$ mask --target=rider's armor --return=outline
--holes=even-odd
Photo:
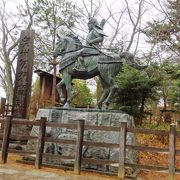
[[[104,18],[100,24],[98,24],[97,20],[95,18],[91,18],[88,24],[92,23],[92,27],[89,32],[86,39],[86,45],[90,47],[88,48],[89,47],[84,48],[80,55],[79,54],[78,61],[78,65],[74,68],[77,70],[82,71],[86,71],[85,63],[84,62],[84,58],[82,57],[93,55],[99,55],[100,53],[100,48],[104,39],[104,36],[106,36],[103,31],[104,22]]]

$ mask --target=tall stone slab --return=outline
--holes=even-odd
[[[18,57],[17,67],[16,71],[15,82],[14,92],[12,113],[15,118],[28,118],[28,110],[31,94],[31,88],[33,68],[34,50],[34,35],[35,31],[34,30],[26,29],[28,30],[23,30],[21,33],[19,46]]]

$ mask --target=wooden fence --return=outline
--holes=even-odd
[[[42,158],[46,157],[60,159],[75,159],[74,164],[74,172],[79,175],[81,171],[81,164],[90,164],[109,165],[114,163],[118,164],[118,179],[124,179],[125,175],[125,167],[131,167],[140,169],[161,171],[159,170],[168,170],[169,174],[169,179],[175,179],[175,172],[180,172],[180,169],[175,168],[175,158],[177,154],[180,154],[180,150],[176,150],[176,141],[175,143],[176,137],[180,137],[180,132],[176,131],[175,125],[171,125],[169,131],[159,130],[154,130],[134,128],[128,128],[126,123],[121,123],[120,127],[99,126],[85,125],[83,120],[77,120],[77,123],[73,124],[64,124],[56,122],[49,122],[43,117],[38,121],[30,121],[19,119],[15,119],[11,116],[7,116],[6,119],[0,119],[0,122],[5,124],[4,133],[0,135],[3,139],[1,153],[2,163],[7,163],[8,153],[18,153],[24,155],[36,154],[35,163],[35,168],[41,168],[42,164]],[[151,165],[131,164],[125,162],[126,152],[127,148],[128,149],[139,151],[153,152],[158,153],[168,153],[169,157],[169,164],[166,166],[157,166]],[[150,134],[158,135],[169,136],[169,148],[163,148],[149,147],[138,145],[126,145],[126,138],[127,132],[135,133]],[[107,160],[87,158],[82,158],[82,150],[83,146],[90,146],[112,148],[119,148],[119,159],[115,160]],[[101,142],[83,141],[84,131],[89,129],[93,130],[104,131],[110,131],[119,132],[120,138],[119,144]],[[76,146],[75,157],[71,156],[63,156],[44,153],[44,146],[45,142],[48,142],[64,144],[73,144]],[[77,129],[77,140],[63,139],[59,139],[46,136],[46,127],[59,128]],[[27,140],[37,140],[37,146],[35,152],[9,149],[10,139]],[[38,136],[33,136],[29,135],[27,136],[11,135],[11,129],[13,125],[28,125],[39,126],[39,132]]]

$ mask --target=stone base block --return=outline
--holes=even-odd
[[[115,111],[111,110],[111,111],[91,109],[79,109],[71,108],[73,109],[54,108],[49,109],[39,109],[36,119],[40,119],[40,117],[47,117],[48,121],[54,122],[67,123],[75,123],[75,121],[80,119],[84,119],[86,125],[107,126],[112,126],[119,127],[121,122],[127,122],[128,127],[134,127],[134,122],[133,117],[120,111]],[[118,160],[119,150],[114,148],[104,148],[84,146],[83,149],[83,157],[88,158]],[[110,143],[119,143],[119,132],[96,131],[92,130],[85,130],[84,135],[84,140],[91,141]],[[52,143],[46,143],[45,148],[45,152],[48,153],[57,154],[65,156],[71,156],[75,155],[75,145],[67,145]],[[71,139],[76,139],[78,131],[64,128],[47,128],[46,131],[48,136],[56,138]],[[118,164],[114,164],[111,166],[87,165],[84,167],[107,171],[107,169],[114,172],[117,168]],[[70,160],[63,160],[61,161],[48,158],[44,159],[45,163],[50,163],[67,165],[71,165],[74,163],[74,159]],[[136,163],[137,159],[136,152],[132,150],[128,150],[126,153],[126,162],[132,163]],[[127,133],[127,144],[131,145],[135,145],[136,141],[135,137],[133,133]],[[27,146],[28,150],[35,150],[36,142],[29,141]],[[38,127],[33,127],[31,134],[36,136],[38,133]]]

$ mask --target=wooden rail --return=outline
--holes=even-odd
[[[175,160],[176,154],[180,154],[180,150],[175,150],[176,140],[175,142],[176,137],[180,137],[180,132],[177,132],[175,125],[170,125],[170,131],[158,130],[154,130],[134,128],[128,128],[126,123],[121,123],[121,127],[96,126],[89,125],[85,125],[83,120],[77,120],[77,123],[72,124],[64,124],[56,122],[47,122],[47,119],[43,117],[38,121],[29,121],[21,119],[16,119],[11,116],[7,116],[6,119],[0,119],[0,123],[4,123],[4,133],[0,135],[1,138],[3,138],[2,144],[1,155],[2,163],[7,163],[8,153],[18,153],[22,155],[32,154],[36,155],[35,162],[35,168],[41,168],[42,164],[42,160],[44,157],[60,159],[74,159],[74,173],[80,174],[81,170],[81,164],[89,163],[94,164],[107,165],[114,164],[118,164],[118,179],[124,179],[125,175],[125,167],[130,167],[149,170],[169,170],[169,179],[171,180],[175,179],[175,173],[180,171],[180,169],[175,168]],[[126,149],[130,149],[139,151],[143,151],[159,153],[168,153],[169,157],[169,162],[167,166],[161,166],[134,164],[130,164],[125,162],[126,153]],[[126,145],[126,137],[128,132],[135,133],[151,134],[169,136],[169,148],[164,148],[150,147],[139,145]],[[115,160],[107,160],[87,158],[82,158],[82,150],[83,146],[90,146],[110,148],[119,148],[119,159]],[[83,139],[84,135],[84,131],[88,129],[109,132],[107,131],[119,132],[120,139],[118,144],[110,143],[99,142],[85,141]],[[75,156],[63,156],[44,153],[44,146],[45,142],[57,143],[64,144],[74,144],[76,148],[75,152]],[[46,136],[46,127],[76,129],[77,131],[77,140],[59,139]],[[10,139],[27,140],[37,140],[37,144],[36,151],[26,151],[10,149],[9,147]],[[30,136],[11,135],[11,129],[13,125],[24,125],[39,126],[39,132],[38,136]]]

